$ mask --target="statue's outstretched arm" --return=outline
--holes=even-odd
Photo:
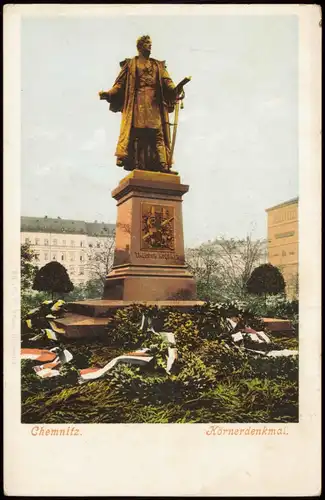
[[[100,91],[99,94],[100,99],[106,100],[109,102],[111,101],[111,97],[116,94],[125,86],[127,73],[127,64],[125,64],[122,68],[111,89],[107,91]]]

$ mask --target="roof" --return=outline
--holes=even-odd
[[[82,234],[90,236],[104,236],[110,233],[115,229],[115,225],[102,222],[100,223],[96,222],[88,222],[80,220],[74,220],[57,218],[41,217],[33,217],[21,216],[21,232],[46,232],[53,233]]]
[[[298,202],[299,198],[300,197],[296,197],[289,200],[276,205],[264,210],[267,212],[274,209],[279,208],[283,206],[290,205]]]

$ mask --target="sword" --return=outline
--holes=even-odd
[[[163,227],[164,226],[170,222],[174,219],[174,216],[172,216],[172,217],[166,220],[161,223],[161,227]],[[150,231],[143,236],[143,240],[144,240],[148,237],[152,235],[155,231]]]
[[[191,80],[191,77],[186,77],[177,85],[175,89],[176,91],[176,96],[180,91],[180,96],[179,94],[176,101],[175,110],[175,116],[174,118],[172,142],[170,151],[169,164],[169,168],[173,167],[172,166],[173,157],[175,146],[178,123],[179,110],[180,102],[184,99],[185,95],[185,93],[183,89],[183,86]]]

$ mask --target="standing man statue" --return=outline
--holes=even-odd
[[[175,86],[167,71],[164,61],[159,61],[150,57],[152,43],[150,37],[146,35],[137,39],[138,56],[131,59],[126,59],[120,63],[121,70],[110,91],[99,91],[99,98],[110,103],[110,110],[114,112],[122,112],[122,118],[119,138],[115,154],[117,158],[116,164],[126,170],[138,169],[171,173],[172,157],[169,119],[168,114],[173,112],[175,107],[184,96],[183,86],[191,79],[186,77],[179,85]]]

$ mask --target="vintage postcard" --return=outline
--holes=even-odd
[[[7,496],[300,496],[320,494],[320,375],[321,343],[320,327],[321,75],[321,9],[316,5],[15,5],[4,6],[4,343],[4,489]]]

